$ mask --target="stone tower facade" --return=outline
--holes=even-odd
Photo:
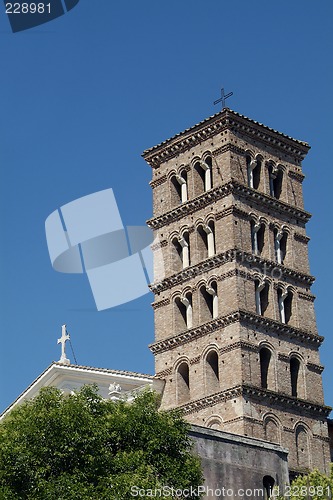
[[[292,473],[316,467],[327,472],[330,460],[326,418],[330,409],[324,405],[320,362],[318,349],[324,339],[317,334],[313,296],[311,286],[314,280],[309,271],[306,225],[311,216],[303,207],[302,182],[304,178],[301,163],[310,148],[307,143],[295,140],[226,108],[224,110],[143,153],[145,159],[152,168],[153,217],[148,223],[155,233],[155,278],[151,288],[154,293],[155,341],[150,347],[155,356],[156,376],[166,381],[162,404],[164,408],[181,407],[188,421],[194,424],[277,443],[289,450],[289,468]]]

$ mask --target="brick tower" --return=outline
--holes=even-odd
[[[164,408],[181,407],[190,423],[280,444],[289,450],[289,468],[292,473],[316,467],[327,472],[330,460],[326,418],[330,409],[324,405],[319,347],[323,339],[317,333],[314,308],[314,297],[310,290],[314,278],[309,274],[306,223],[311,216],[303,207],[301,163],[310,148],[307,143],[296,140],[226,108],[220,112],[143,153],[144,158],[152,168],[153,217],[148,223],[155,233],[155,279],[151,287],[154,293],[155,339],[151,349],[155,356],[156,375],[166,381],[162,404]]]

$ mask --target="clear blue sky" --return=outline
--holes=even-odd
[[[325,366],[324,381],[327,404],[333,405],[331,312],[332,306],[332,229],[333,57],[333,3],[329,0],[228,1],[216,0],[136,0],[117,2],[110,0],[82,0],[71,12],[43,26],[24,32],[12,33],[1,2],[0,9],[0,68],[1,76],[0,115],[0,171],[1,234],[0,259],[1,301],[0,410],[4,408],[53,361],[60,358],[60,349],[56,344],[63,323],[67,323],[78,363],[88,365],[153,373],[153,358],[147,346],[153,339],[152,295],[113,309],[97,312],[86,276],[56,273],[51,267],[45,240],[44,223],[47,216],[63,204],[90,193],[113,187],[125,225],[142,225],[151,215],[150,169],[140,156],[141,152],[218,111],[212,103],[219,95],[221,86],[235,94],[227,103],[232,109],[296,138],[310,142],[312,148],[303,166],[306,177],[304,192],[306,209],[314,214],[309,224],[311,272],[318,278],[312,290],[317,295],[316,308],[319,332],[327,338],[320,355]]]

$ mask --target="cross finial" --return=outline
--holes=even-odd
[[[226,107],[225,104],[226,99],[233,95],[233,92],[230,92],[227,94],[226,95],[223,87],[221,90],[221,98],[215,100],[213,104],[215,105],[221,102],[222,104],[222,110]]]
[[[61,363],[66,364],[70,364],[70,360],[67,357],[65,351],[65,345],[67,340],[70,340],[70,336],[67,332],[66,327],[66,325],[62,325],[62,334],[61,338],[58,339],[57,344],[61,343],[61,357],[59,361]]]

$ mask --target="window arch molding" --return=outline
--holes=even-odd
[[[171,296],[171,302],[173,305],[173,320],[174,330],[176,333],[193,327],[193,292],[190,287],[186,287],[182,292],[178,291],[174,292]]]
[[[312,461],[311,444],[313,434],[311,430],[307,424],[302,421],[299,421],[294,424],[295,441],[297,453],[297,458],[298,466],[302,468],[306,468],[310,469],[312,465]]]
[[[297,295],[297,290],[291,285],[286,286],[280,283],[277,286],[278,305],[279,313],[279,320],[284,324],[290,324],[290,320],[295,316],[294,312],[296,308],[295,300]]]
[[[281,436],[282,426],[281,422],[277,416],[271,412],[268,412],[263,415],[262,422],[263,420],[264,435],[267,440],[274,443],[281,444]]]
[[[221,416],[216,414],[209,416],[205,423],[205,426],[212,429],[221,429],[223,425],[223,420]]]
[[[216,252],[215,229],[215,221],[214,217],[208,217],[205,219],[199,218],[195,223],[195,229],[197,237],[197,249],[198,247],[199,260],[204,260],[214,256]]]
[[[255,290],[255,300],[256,312],[258,315],[265,316],[265,313],[268,307],[271,295],[272,281],[270,277],[262,275],[258,273],[254,273],[252,277],[254,282]]]
[[[277,358],[275,349],[273,345],[267,341],[263,341],[258,345],[259,357],[260,368],[261,384],[262,388],[275,391],[277,387],[277,371],[276,366]]]
[[[187,356],[183,356],[177,360],[177,361],[174,365],[173,370],[176,380],[176,399],[178,404],[182,404],[188,402],[190,399],[190,362]]]
[[[291,395],[298,398],[302,399],[306,399],[307,393],[306,395],[305,372],[305,361],[303,356],[299,352],[295,351],[290,351],[289,356],[290,378]]]
[[[269,226],[269,223],[267,218],[258,215],[252,212],[250,213],[251,235],[251,242],[252,252],[256,255],[261,255],[263,251],[266,244],[267,237],[265,235]]]
[[[203,375],[205,390],[205,394],[208,395],[214,393],[219,392],[220,388],[220,359],[219,348],[216,344],[212,343],[207,346],[204,350],[201,355]]]

